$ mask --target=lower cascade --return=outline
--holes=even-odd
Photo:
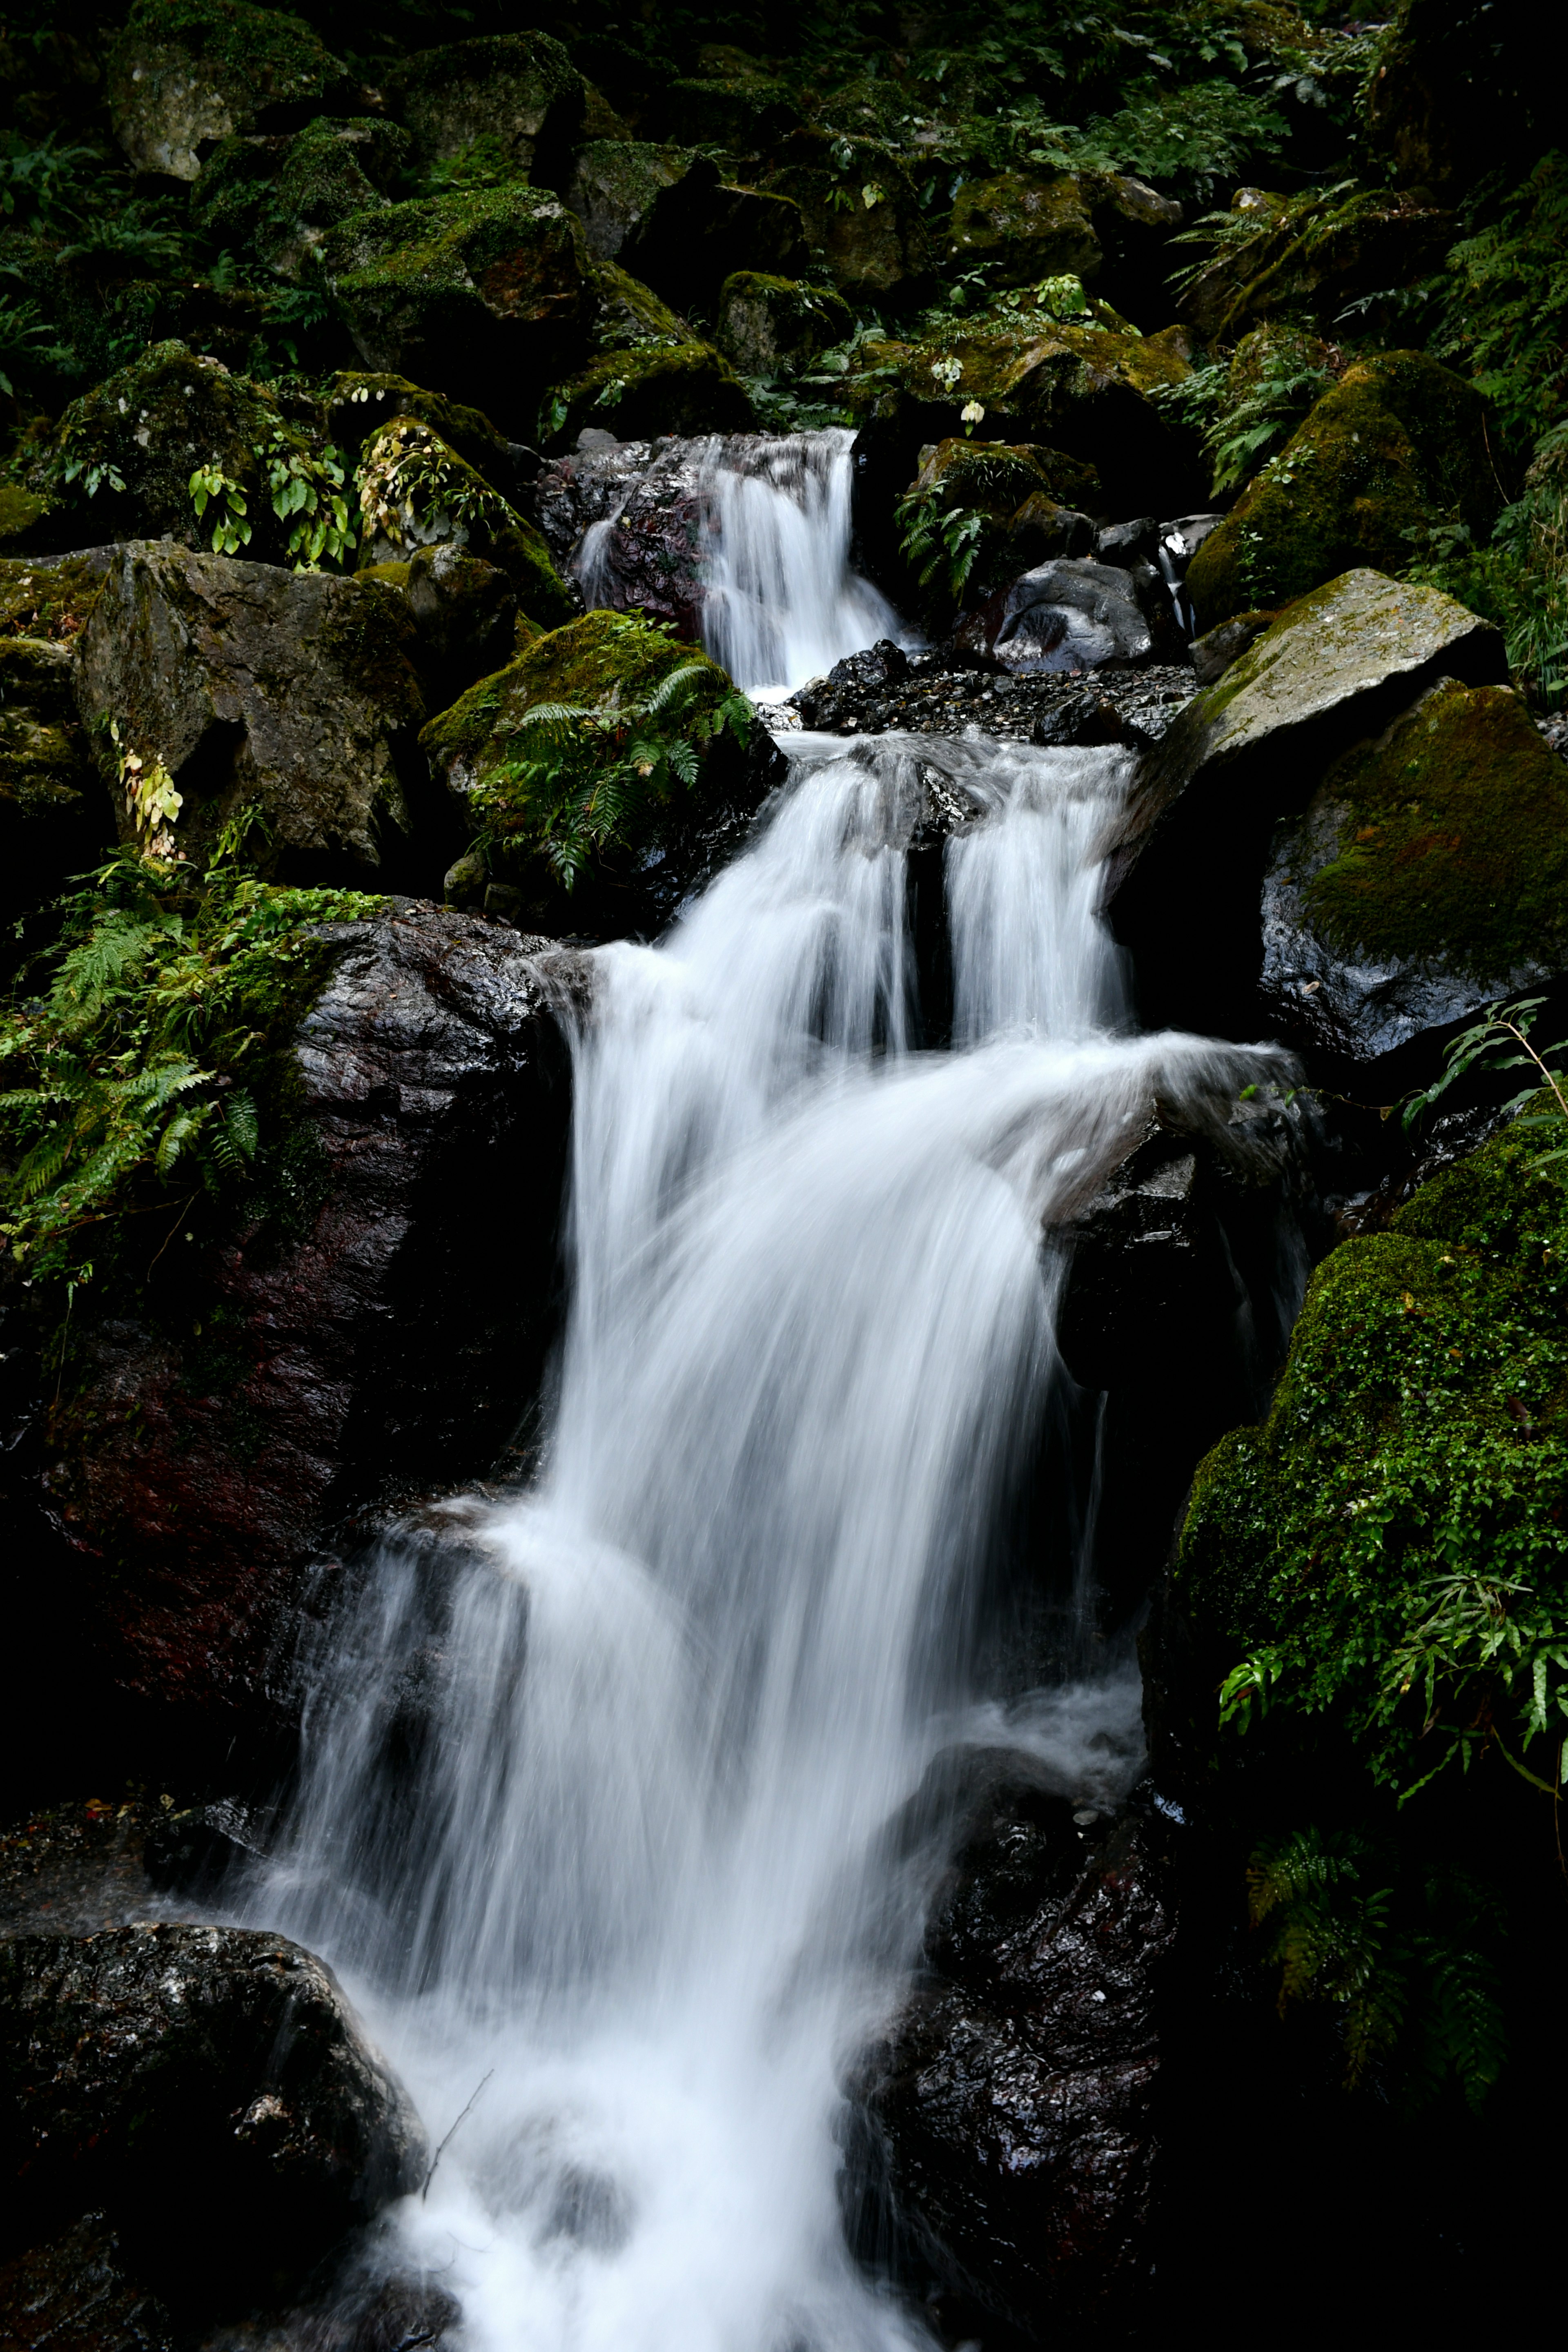
[[[943,1758],[1010,1742],[1071,1793],[1114,1802],[1139,1770],[1138,1682],[1130,1654],[1092,1638],[1092,1492],[1058,1498],[1069,1538],[1042,1570],[1033,1528],[1052,1419],[1080,1405],[1057,1349],[1066,1258],[1054,1236],[1161,1100],[1220,1105],[1284,1066],[1270,1052],[1132,1031],[1120,955],[1097,913],[1100,843],[1126,784],[1126,753],[887,735],[873,741],[794,735],[790,778],[758,836],[658,944],[599,950],[589,1009],[572,1014],[576,1089],[569,1217],[570,1308],[542,1471],[526,1494],[467,1503],[387,1542],[323,1637],[290,1835],[257,1900],[262,1915],[340,1966],[413,2090],[439,2157],[424,2195],[400,2208],[405,2251],[460,2295],[472,2343],[548,2352],[778,2352],[927,2342],[923,2324],[856,2263],[839,2218],[845,2075],[901,1998],[942,1853],[910,1807]],[[999,1632],[1019,1580],[1047,1575],[1056,1590],[1050,1637],[1008,1650]],[[939,863],[950,982],[935,971],[911,904]],[[933,808],[963,813],[932,860]]]

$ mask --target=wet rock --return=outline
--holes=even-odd
[[[155,1923],[82,1937],[26,1936],[0,1945],[0,2141],[11,2189],[13,2224],[102,2211],[110,2217],[137,2273],[189,2304],[195,2278],[220,2284],[231,2306],[257,2290],[288,2291],[347,2230],[419,2184],[428,2161],[426,2140],[405,2092],[367,2041],[330,1970],[310,1954],[275,1934]]]
[[[1195,553],[1186,581],[1199,628],[1205,632],[1243,611],[1281,605],[1357,565],[1400,571],[1430,528],[1459,520],[1480,540],[1497,513],[1500,494],[1486,444],[1484,400],[1472,385],[1418,352],[1388,352],[1354,362],[1316,404],[1282,452],[1270,460]]]
[[[422,163],[448,163],[478,147],[490,163],[542,188],[561,188],[584,128],[585,86],[563,47],[548,33],[534,29],[485,37],[418,51],[395,64],[384,81],[388,104],[411,133]]]
[[[175,1222],[139,1307],[92,1330],[70,1391],[50,1416],[44,1383],[37,1426],[22,1429],[5,1466],[17,1529],[41,1504],[62,1539],[49,1570],[75,1651],[139,1704],[151,1735],[173,1721],[184,1759],[225,1750],[237,1724],[265,1730],[289,1708],[290,1622],[305,1577],[357,1509],[487,1474],[504,1454],[531,1399],[554,1326],[555,1240],[568,1111],[563,1053],[534,942],[477,918],[407,904],[323,933],[329,972],[289,1052],[294,1097],[285,1158],[287,1215],[242,1225],[208,1249],[187,1249]],[[476,1233],[507,1226],[516,1242],[480,1267],[474,1257]]]
[[[867,651],[845,657],[834,666],[827,675],[829,684],[843,688],[853,688],[867,693],[899,683],[908,677],[910,669],[906,653],[890,640],[882,639]]]
[[[1257,982],[1261,961],[1258,893],[1275,823],[1302,812],[1332,761],[1356,741],[1382,730],[1443,676],[1478,686],[1506,677],[1505,653],[1498,631],[1447,596],[1361,569],[1294,603],[1214,685],[1197,693],[1159,745],[1144,755],[1109,845],[1104,900],[1119,937],[1135,951],[1145,1017],[1213,1034],[1255,1034]]]
[[[678,341],[651,340],[642,347],[623,347],[607,352],[574,378],[551,389],[542,408],[541,438],[549,448],[576,446],[584,430],[604,429],[603,420],[613,420],[616,429],[642,438],[748,430],[756,422],[750,397],[726,359],[711,345],[683,333]]]
[[[1014,583],[1005,598],[991,647],[1009,670],[1083,670],[1113,662],[1134,664],[1152,657],[1155,648],[1154,634],[1135,583],[1128,570],[1087,560],[1059,559],[1036,568]]]
[[[417,735],[425,712],[410,647],[413,625],[401,600],[380,583],[279,571],[153,542],[132,542],[119,551],[76,648],[77,698],[87,725],[117,724],[121,754],[162,763],[182,798],[177,813],[159,815],[172,849],[202,861],[224,827],[251,812],[265,819],[266,859],[287,878],[314,883],[415,878],[421,862],[421,824],[435,824],[437,812],[424,806]],[[120,777],[113,796],[122,839],[150,838],[149,824]]]
[[[1215,683],[1279,616],[1272,611],[1256,611],[1236,615],[1194,640],[1191,650],[1196,684],[1203,688]]]
[[[534,490],[534,511],[558,564],[577,573],[588,604],[618,610],[637,608],[670,624],[683,638],[694,638],[704,593],[699,555],[708,507],[704,468],[692,445],[679,443],[656,454],[648,442],[629,441],[606,447],[589,445],[542,467]]]
[[[1095,533],[1092,552],[1099,562],[1129,568],[1136,562],[1153,561],[1160,541],[1160,527],[1154,517],[1143,517],[1106,527]]]
[[[720,289],[715,340],[742,373],[769,373],[787,360],[801,365],[848,335],[853,319],[843,299],[796,280],[744,269],[728,277]]]
[[[1080,693],[1038,718],[1030,731],[1030,741],[1043,747],[1086,746],[1136,743],[1142,739],[1112,700],[1099,693]]]
[[[1110,727],[1110,720],[1090,714],[1099,705],[1110,705],[1124,731],[1117,740],[1141,744],[1159,737],[1191,694],[1191,669],[1152,664],[1136,670],[1102,669],[1087,696],[1076,672],[1008,673],[991,654],[955,642],[910,657],[909,676],[900,680],[834,683],[825,677],[807,681],[784,704],[766,706],[763,715],[776,728],[796,720],[811,730],[841,733],[900,732],[952,737],[979,732],[1002,740],[1054,743],[1076,739],[1079,726]]]
[[[60,2352],[174,2352],[182,2334],[174,2316],[143,2284],[127,2273],[119,2236],[104,2214],[91,2211],[48,2238],[0,2264],[0,2342],[33,2352],[47,2346]]]
[[[551,193],[514,182],[493,189],[457,192],[357,215],[325,235],[319,253],[322,272],[367,369],[402,375],[473,403],[524,439],[532,438],[539,396],[585,355],[595,308],[588,252],[578,219]]]
[[[1568,809],[1568,775],[1542,741],[1520,698],[1501,686],[1469,688],[1444,680],[1379,737],[1354,749],[1332,766],[1302,815],[1278,829],[1263,883],[1262,1001],[1285,1036],[1328,1060],[1375,1065],[1417,1038],[1474,1016],[1483,1004],[1539,989],[1568,968],[1568,934],[1563,919]]]
[[[194,182],[199,174],[202,143],[256,131],[293,127],[321,110],[328,94],[345,81],[345,69],[308,26],[293,16],[233,0],[137,0],[108,56],[107,91],[115,134],[135,170]]]
[[[920,2280],[963,2328],[1002,2323],[1033,2342],[1065,2318],[1130,2316],[1148,2280],[1147,2220],[1158,2143],[1156,2094],[1163,2056],[1159,1974],[1175,1929],[1163,1834],[1128,1812],[1086,1853],[1067,1800],[1025,1783],[997,1794],[984,1824],[960,1858],[954,1886],[932,1924],[928,1979],[871,2059],[858,2088],[864,2105],[861,2158],[870,2182],[858,2233]]]

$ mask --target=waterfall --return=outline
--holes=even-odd
[[[886,598],[852,566],[852,431],[835,428],[790,436],[713,436],[666,446],[656,457],[642,447],[636,478],[625,481],[620,450],[598,461],[623,486],[610,510],[586,525],[570,565],[589,606],[647,602],[648,547],[672,575],[667,590],[683,611],[694,612],[702,645],[744,689],[762,700],[783,695],[883,636],[912,643]],[[595,479],[595,459],[588,456],[572,461],[581,477]]]
[[[849,2259],[836,2207],[837,2088],[846,2064],[894,2003],[919,1942],[927,1882],[888,1833],[942,1749],[1009,1738],[1105,1801],[1136,1769],[1136,1678],[1044,1687],[1004,1708],[976,1676],[987,1595],[1017,1567],[1008,1552],[1059,1368],[1053,1334],[1059,1269],[1041,1234],[1144,1115],[1150,1089],[1234,1089],[1259,1073],[1259,1056],[1184,1037],[1127,1035],[1117,954],[1095,912],[1095,843],[1124,787],[1124,755],[893,737],[799,740],[793,782],[767,829],[658,946],[601,950],[595,1003],[577,1031],[570,1316],[547,1468],[534,1490],[500,1506],[475,1501],[385,1547],[356,1606],[335,1624],[306,1723],[302,1795],[264,1910],[344,1968],[440,2136],[483,2082],[428,2190],[401,2219],[404,2244],[458,2289],[478,2352],[897,2351],[924,2335]],[[979,815],[947,848],[956,1047],[923,1052],[905,866],[935,762]]]

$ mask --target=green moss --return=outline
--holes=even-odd
[[[287,143],[281,139],[235,135],[219,141],[203,163],[199,177],[191,185],[190,207],[193,225],[226,246],[236,247],[250,239],[270,205],[275,181]]]
[[[40,564],[18,558],[0,559],[0,635],[67,641],[79,630],[99,593],[102,581],[89,562],[78,556]]]
[[[1079,182],[1068,174],[1045,180],[1008,172],[987,179],[966,182],[955,200],[950,224],[950,259],[955,264],[984,265],[993,283],[1021,285],[1061,274],[1092,278],[1100,265],[1101,252]]]
[[[1398,1658],[1441,1601],[1443,1577],[1488,1579],[1552,1610],[1568,1601],[1568,1539],[1562,1522],[1568,1465],[1568,1162],[1550,1160],[1553,1131],[1514,1126],[1420,1191],[1386,1233],[1342,1244],[1314,1274],[1268,1424],[1231,1434],[1200,1466],[1181,1540],[1176,1589],[1201,1631],[1234,1658],[1256,1653],[1276,1703],[1335,1717],[1380,1778],[1408,1786],[1448,1753],[1456,1707],[1475,1710],[1484,1692],[1402,1695]]]
[[[246,5],[246,0],[134,0],[121,39],[123,45],[179,47],[226,76],[237,78],[260,99],[279,101],[318,95],[343,68],[307,23],[280,10]]]
[[[690,341],[689,331],[677,314],[648,288],[613,263],[596,263],[591,270],[591,280],[597,309],[593,341],[601,352],[618,352],[661,347],[671,348]]]
[[[1379,960],[1439,961],[1484,982],[1561,958],[1568,919],[1568,771],[1546,745],[1518,697],[1507,688],[1446,685],[1426,698],[1377,743],[1360,747],[1330,772],[1321,796],[1347,809],[1337,856],[1310,883],[1305,902],[1314,925],[1333,945]]]
[[[576,377],[547,393],[541,412],[540,435],[546,446],[568,450],[584,426],[602,426],[622,439],[646,439],[667,434],[688,436],[706,431],[727,432],[754,430],[756,420],[750,398],[727,361],[710,344],[689,340],[671,348],[661,346],[608,352]]]
[[[414,417],[429,427],[494,489],[505,496],[512,479],[510,444],[482,412],[420,386],[397,373],[344,371],[334,376],[326,397],[329,438],[346,451],[356,452],[372,434],[397,416]]]
[[[847,337],[854,322],[848,307],[839,296],[799,281],[763,272],[745,270],[732,273],[720,288],[718,341],[743,373],[757,373],[771,370],[785,360],[803,362]]]
[[[1460,520],[1479,538],[1489,528],[1500,501],[1484,437],[1485,404],[1475,389],[1418,352],[1382,353],[1351,366],[1337,385],[1319,401],[1282,452],[1266,467],[1194,557],[1187,583],[1204,629],[1250,607],[1280,605],[1348,570],[1363,565],[1391,572],[1404,570],[1422,549],[1434,525]]]
[[[675,80],[666,98],[667,110],[693,144],[716,147],[737,157],[764,153],[800,124],[801,116],[795,99],[785,83],[763,75],[745,74]]]
[[[1026,500],[1042,495],[1059,504],[1082,509],[1098,499],[1099,483],[1093,468],[1056,450],[1037,445],[981,443],[950,436],[922,454],[921,468],[914,488],[917,492],[940,491],[942,501],[1001,517],[1010,515]]]
[[[360,468],[363,552],[371,558],[361,577],[411,558],[418,549],[450,540],[499,566],[509,577],[523,611],[542,626],[557,625],[574,608],[542,536],[430,427],[416,418],[399,416],[380,426],[365,444]]]
[[[357,211],[380,205],[412,156],[412,142],[399,126],[373,118],[318,118],[300,131],[289,145],[277,184],[277,205],[287,217],[318,228],[334,226]]]
[[[323,260],[342,300],[388,292],[468,293],[476,288],[497,306],[524,316],[585,281],[588,265],[578,223],[552,195],[518,183],[496,188],[460,190],[355,216],[338,230],[323,250]]]
[[[0,484],[0,543],[16,543],[29,534],[34,534],[52,510],[52,500],[12,483]]]

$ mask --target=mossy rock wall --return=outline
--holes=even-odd
[[[1203,630],[1249,608],[1279,606],[1359,564],[1394,572],[1409,565],[1435,525],[1459,520],[1483,537],[1499,509],[1499,491],[1485,440],[1486,403],[1472,386],[1419,352],[1394,352],[1355,362],[1318,403],[1286,447],[1247,488],[1231,512],[1200,546],[1186,581]]]

